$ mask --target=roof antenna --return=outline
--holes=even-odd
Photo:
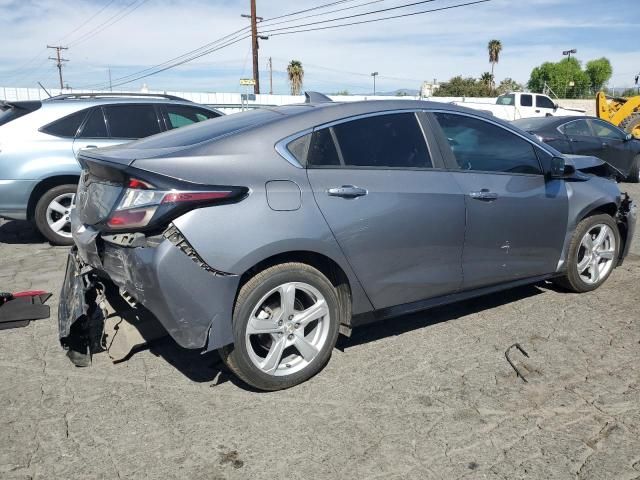
[[[321,93],[317,92],[310,91],[306,91],[305,94],[305,103],[323,103],[332,102],[333,100],[327,96]]]
[[[52,99],[52,96],[42,84],[39,80],[38,82],[37,82],[39,86],[43,89],[50,99],[51,97]]]

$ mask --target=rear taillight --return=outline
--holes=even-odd
[[[122,195],[118,204],[109,217],[106,223],[109,228],[119,230],[144,228],[160,217],[167,218],[181,214],[191,209],[230,200],[246,193],[246,189],[235,187],[206,190],[187,191],[183,190],[157,190],[148,182],[136,179],[130,179],[127,184],[127,188]]]

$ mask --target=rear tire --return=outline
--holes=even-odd
[[[627,176],[627,181],[633,183],[639,183],[640,181],[640,155],[637,155],[634,159],[630,171],[628,178]]]
[[[71,228],[69,218],[70,207],[77,190],[77,185],[73,184],[67,184],[54,187],[45,192],[37,202],[34,214],[35,223],[38,229],[53,245],[64,246],[69,246],[73,245],[73,239],[71,236]]]
[[[640,113],[633,113],[620,122],[619,127],[626,131],[626,132],[631,134],[635,136],[636,138],[640,139]]]
[[[618,259],[620,244],[620,236],[618,228],[613,218],[605,213],[584,218],[578,225],[571,240],[567,256],[567,270],[564,276],[557,278],[554,282],[565,289],[578,293],[588,292],[594,290],[604,283],[615,267]]]
[[[288,388],[304,382],[320,371],[329,360],[339,332],[340,306],[336,290],[326,276],[311,266],[300,263],[286,263],[273,266],[262,271],[250,279],[241,287],[235,305],[233,316],[233,327],[234,343],[219,350],[220,355],[230,370],[246,383],[260,390],[272,391]]]

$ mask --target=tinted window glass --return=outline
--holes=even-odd
[[[512,94],[505,94],[507,95],[502,95],[498,97],[496,103],[499,105],[514,105],[515,103],[515,96]]]
[[[169,122],[168,129],[173,129],[214,118],[218,117],[219,115],[213,112],[207,110],[189,106],[168,104],[166,107],[167,114]]]
[[[591,136],[593,135],[586,120],[575,120],[577,121],[572,121],[566,124],[561,128],[566,135],[573,136]]]
[[[83,110],[67,116],[48,125],[42,129],[43,132],[60,137],[75,137],[79,128],[87,113],[87,110]]]
[[[531,117],[515,120],[511,123],[521,129],[527,131],[531,131],[548,128],[553,126],[553,124],[558,122],[557,117]]]
[[[307,157],[307,153],[309,146],[309,144],[312,134],[310,133],[296,139],[292,141],[287,144],[287,148],[289,151],[296,159],[301,165],[305,165]]]
[[[336,137],[345,166],[405,168],[426,168],[432,166],[426,143],[417,119],[414,113],[401,113],[374,116],[342,123],[332,127]]]
[[[159,137],[153,137],[136,142],[136,148],[166,148],[178,147],[197,144],[206,141],[212,141],[219,137],[231,134],[245,129],[254,126],[265,124],[273,120],[281,119],[282,115],[275,111],[264,109],[257,109],[255,110],[221,116],[214,122],[203,122],[195,125],[191,128],[187,129],[175,129]],[[282,111],[286,107],[281,107],[278,111]]]
[[[537,174],[541,173],[539,162],[532,145],[525,140],[501,127],[485,121],[461,115],[437,113],[435,115],[448,141],[457,162],[461,169],[468,170],[515,173],[532,174]]]
[[[524,94],[522,94],[521,97],[521,106],[525,107],[529,107],[533,105],[532,95]]]
[[[81,138],[107,138],[108,136],[103,114],[101,108],[94,108],[90,114],[79,136]]]
[[[331,132],[331,128],[324,128],[313,133],[309,147],[307,162],[308,166],[340,166],[340,160],[338,154]]]
[[[549,98],[545,96],[537,95],[536,98],[536,106],[542,108],[546,108],[553,109],[555,108],[555,104]]]
[[[154,106],[150,105],[112,105],[104,107],[106,116],[109,126],[111,137],[116,138],[142,138],[161,132]]]
[[[621,140],[626,136],[617,129],[611,125],[608,125],[607,123],[595,120],[591,120],[591,124],[596,136],[603,138],[614,139]]]

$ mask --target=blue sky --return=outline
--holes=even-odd
[[[490,69],[485,46],[492,37],[503,41],[503,51],[495,72],[498,80],[508,76],[525,83],[533,67],[545,61],[559,60],[563,49],[578,48],[577,58],[584,62],[604,55],[611,60],[615,72],[609,86],[632,86],[634,75],[640,72],[640,44],[636,37],[640,27],[640,7],[637,0],[492,0],[487,3],[399,19],[344,28],[270,37],[260,45],[262,91],[268,91],[267,58],[273,57],[275,93],[287,93],[286,64],[293,58],[301,60],[305,68],[305,89],[329,92],[347,90],[352,93],[369,93],[372,89],[371,72],[378,71],[378,91],[418,87],[422,80],[446,80],[455,75],[478,76]],[[163,62],[244,27],[249,23],[239,15],[248,12],[249,0],[69,0],[62,2],[51,0],[0,0],[0,86],[35,86],[38,80],[51,87],[57,85],[57,72],[45,46],[49,44],[69,45],[64,72],[65,80],[76,89],[107,82],[109,67],[113,81]],[[245,39],[235,44],[177,68],[119,87],[137,90],[144,82],[152,89],[240,92],[238,78],[251,76],[250,40]],[[330,0],[257,0],[258,14],[266,19],[323,4]],[[416,0],[379,0],[366,6],[269,27],[276,28],[401,5]],[[434,0],[428,3],[390,12],[386,15],[450,6],[466,0]],[[339,4],[307,15],[364,4],[368,0],[346,0]]]

